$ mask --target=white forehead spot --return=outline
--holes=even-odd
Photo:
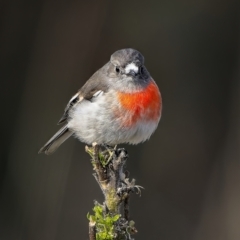
[[[128,64],[125,68],[125,73],[127,73],[127,74],[132,70],[136,73],[138,73],[138,66],[137,66],[133,63]]]

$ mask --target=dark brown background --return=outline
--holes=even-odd
[[[94,199],[102,201],[102,195],[92,175],[92,169],[88,156],[84,151],[84,145],[74,139],[68,140],[53,156],[37,155],[39,148],[58,128],[57,123],[68,100],[98,68],[108,61],[111,54],[121,48],[132,47],[141,51],[145,56],[147,68],[160,87],[163,98],[163,115],[158,129],[149,142],[136,146],[126,146],[130,154],[128,165],[132,177],[137,178],[137,183],[145,187],[141,197],[133,197],[131,201],[131,214],[139,231],[134,239],[179,240],[240,240],[240,97],[239,0],[184,0],[127,1],[23,0],[13,0],[0,2],[0,35],[1,133],[0,190],[0,240],[71,240],[88,239],[88,231],[86,215],[92,208]]]

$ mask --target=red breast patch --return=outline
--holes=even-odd
[[[151,81],[147,87],[143,90],[139,92],[133,93],[124,93],[122,92],[118,93],[118,98],[122,108],[129,111],[128,112],[128,116],[124,117],[124,121],[123,125],[127,127],[128,126],[130,126],[135,123],[139,120],[157,120],[160,116],[161,112],[161,108],[162,102],[160,93],[158,88],[154,81]],[[120,114],[124,114],[123,112]]]

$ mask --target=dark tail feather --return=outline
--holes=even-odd
[[[48,155],[52,154],[59,146],[73,134],[74,133],[70,132],[66,124],[65,126],[60,129],[44,146],[40,149],[38,153],[44,153]]]

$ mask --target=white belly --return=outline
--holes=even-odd
[[[128,113],[126,112],[122,112],[122,116],[116,117],[114,114],[114,108],[117,108],[117,103],[111,100],[111,93],[108,93],[108,95],[103,94],[97,98],[97,101],[89,102],[91,101],[84,100],[75,107],[70,113],[70,119],[68,123],[69,129],[74,132],[74,135],[82,141],[88,144],[92,144],[93,142],[97,142],[99,144],[105,144],[114,145],[122,143],[126,143],[135,144],[145,141],[150,138],[150,137],[157,127],[158,122],[154,121],[139,121],[130,127],[122,127],[121,118],[126,118]]]

